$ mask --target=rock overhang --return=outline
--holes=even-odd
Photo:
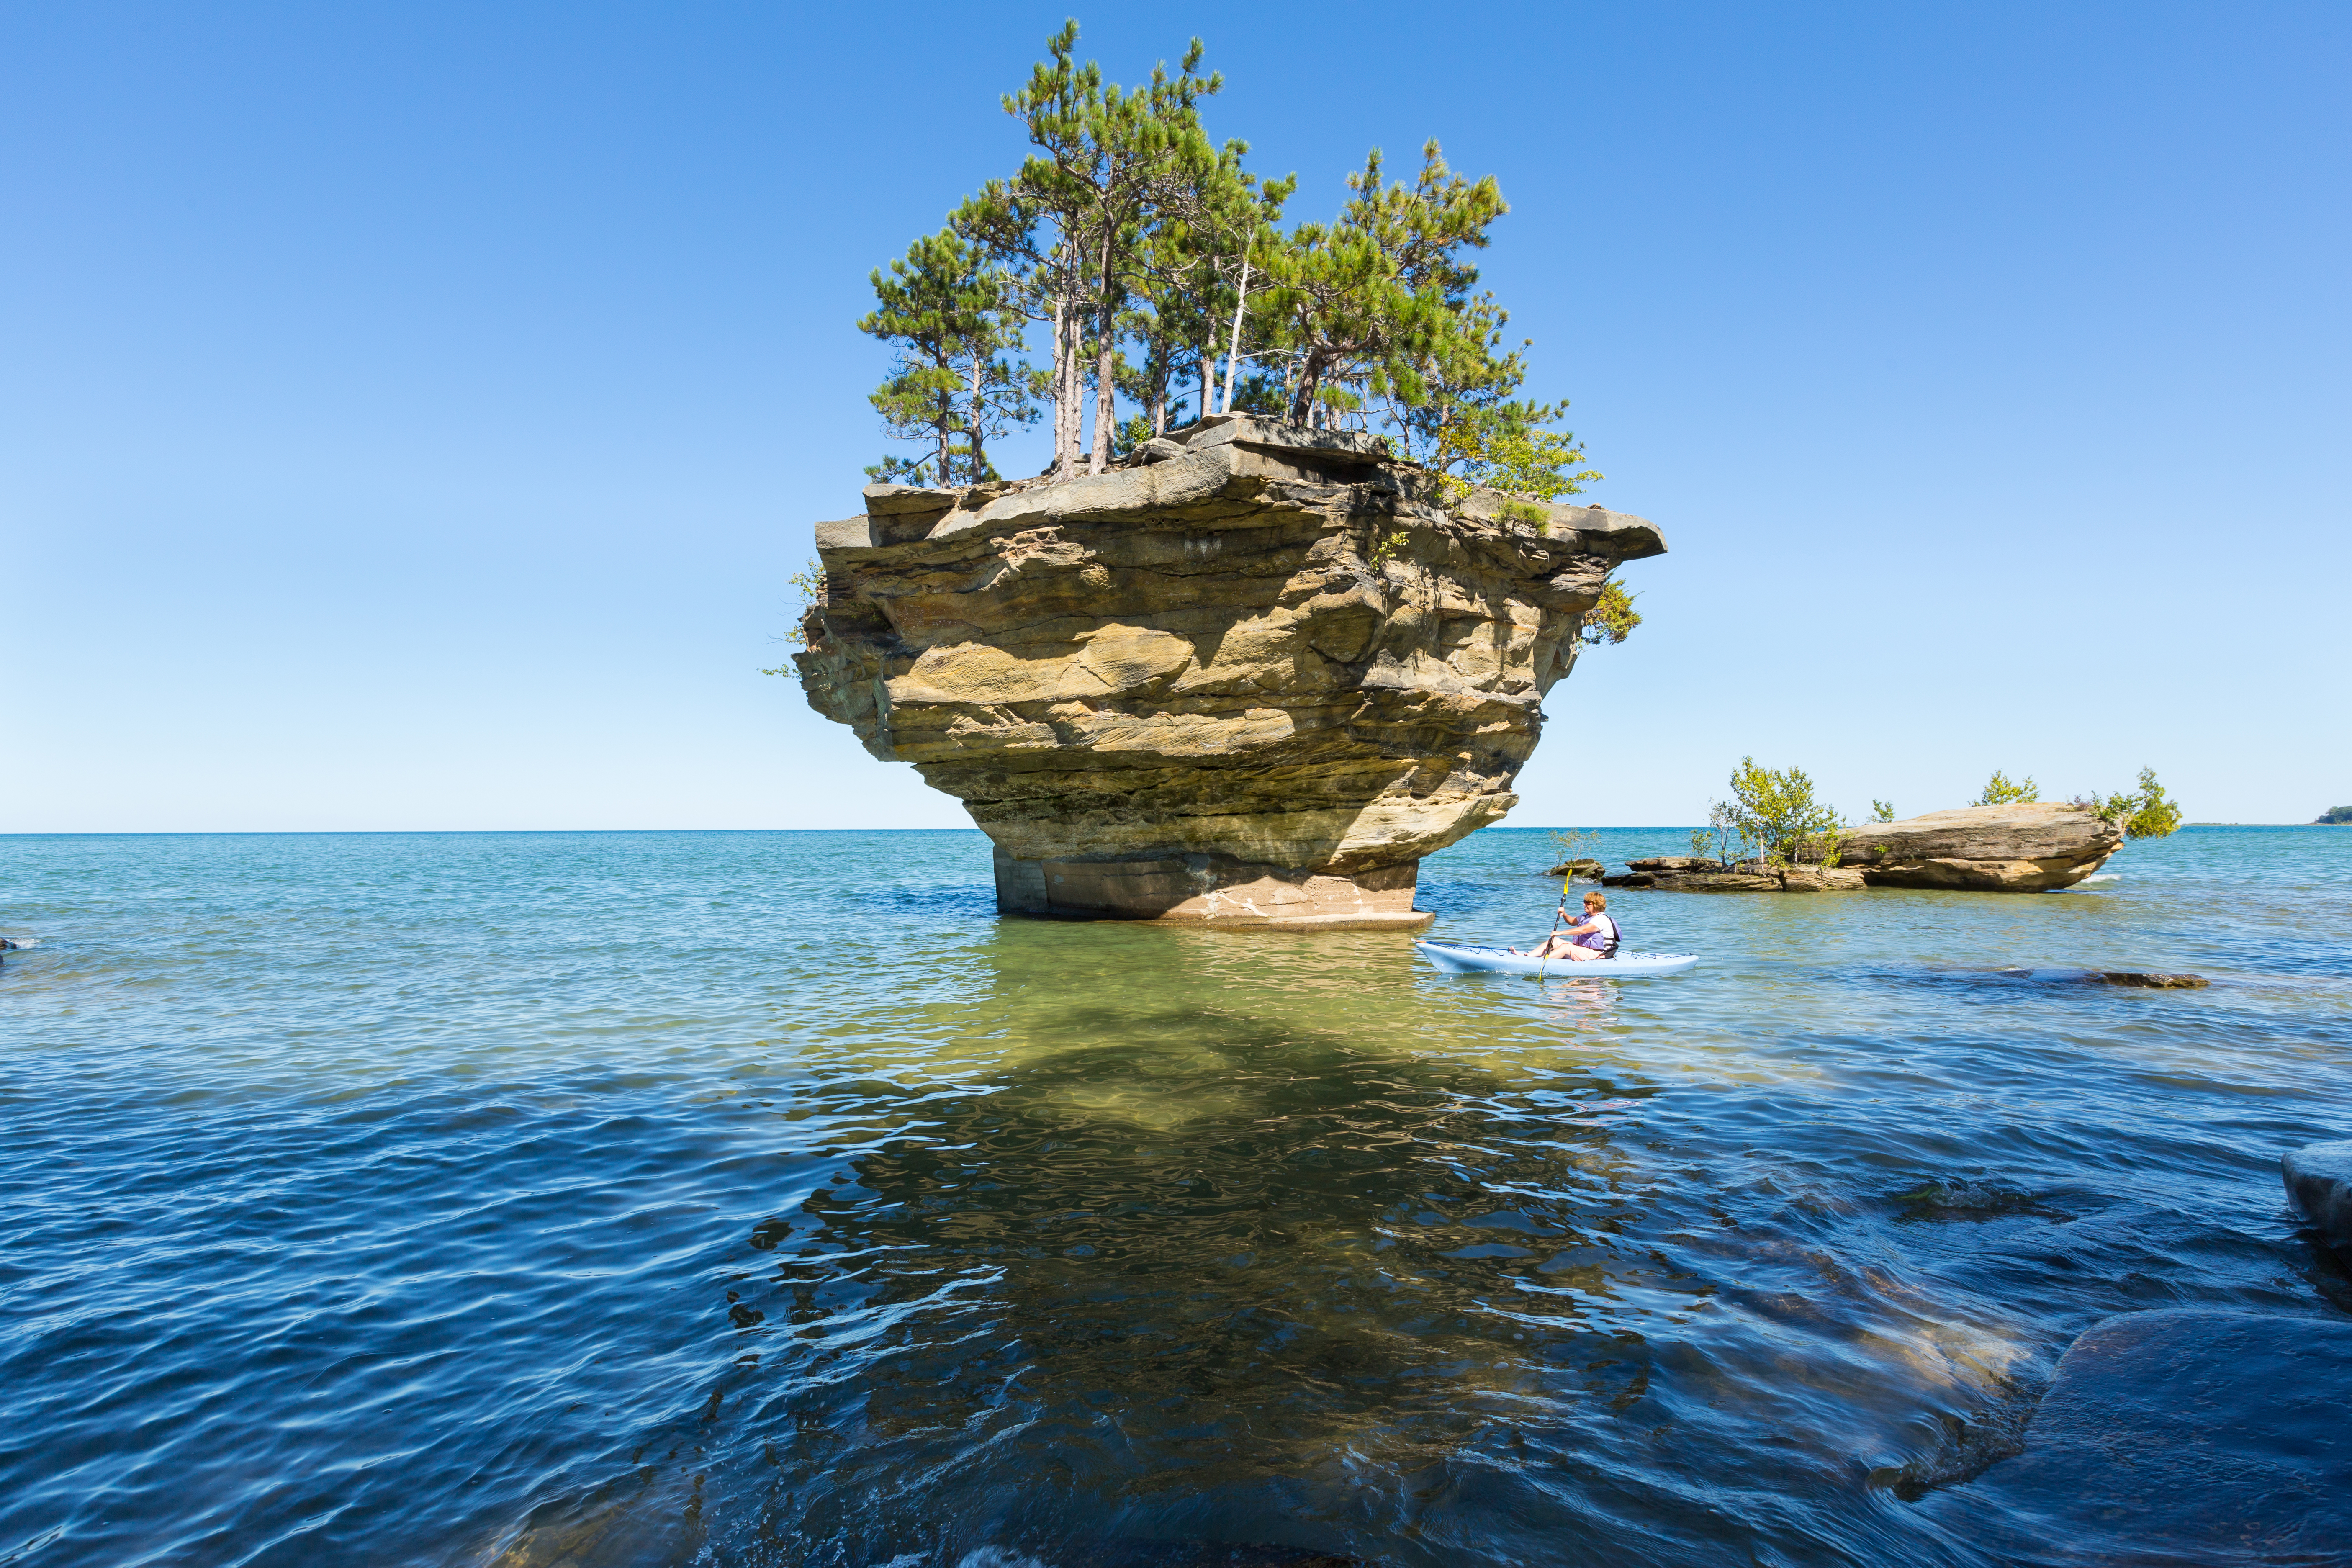
[[[960,798],[999,847],[999,862],[1156,866],[1150,872],[1079,877],[1101,897],[1149,885],[1159,907],[1097,910],[1245,924],[1276,902],[1288,921],[1412,923],[1410,869],[1421,858],[1508,812],[1511,782],[1538,737],[1542,694],[1574,665],[1578,629],[1616,565],[1665,551],[1654,524],[1595,507],[1552,506],[1540,522],[1507,515],[1494,492],[1451,493],[1425,470],[1391,459],[1381,438],[1221,416],[1153,443],[1122,468],[1059,482],[998,482],[961,490],[869,486],[864,516],[816,527],[824,587],[804,621],[809,648],[794,659],[813,707],[855,728],[874,755],[914,763],[928,782]],[[1370,900],[1297,892],[1318,879],[1394,880]],[[1054,895],[1051,878],[999,875],[1007,907]],[[1238,903],[1220,888],[1257,888]]]

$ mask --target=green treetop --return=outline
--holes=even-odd
[[[1015,173],[986,183],[950,215],[947,228],[875,277],[877,308],[862,324],[901,354],[875,401],[894,437],[922,443],[925,455],[883,467],[952,484],[987,474],[986,444],[1043,401],[1052,415],[1053,475],[1099,471],[1125,447],[1215,411],[1264,413],[1307,426],[1389,430],[1403,456],[1452,480],[1483,483],[1536,503],[1575,492],[1594,478],[1574,437],[1556,426],[1567,405],[1527,397],[1526,342],[1507,347],[1507,313],[1480,284],[1474,258],[1508,208],[1495,180],[1455,174],[1431,142],[1412,179],[1390,181],[1378,150],[1346,181],[1347,197],[1332,221],[1282,226],[1297,176],[1263,180],[1245,168],[1246,142],[1213,143],[1201,121],[1202,104],[1223,87],[1194,38],[1178,62],[1126,89],[1076,57],[1077,26],[1070,22],[1047,39],[1045,58],[1002,105],[1024,128],[1031,151]],[[1033,327],[1046,347],[1045,368],[1032,371],[1018,355]]]
[[[2039,802],[2038,786],[2031,775],[2019,782],[2010,781],[2002,772],[1995,770],[1974,805],[1979,806]]]
[[[887,458],[868,472],[879,478],[950,486],[970,484],[995,477],[985,448],[988,441],[1036,416],[1025,371],[1004,356],[1019,345],[1021,322],[1011,306],[1012,279],[996,257],[950,229],[915,241],[905,258],[871,275],[878,306],[857,323],[861,331],[894,344],[900,351],[890,375],[870,397],[894,437],[921,440],[931,449],[919,460]]]

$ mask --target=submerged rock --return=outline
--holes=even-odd
[[[2120,827],[2089,812],[2061,804],[2018,803],[1941,811],[1902,821],[1867,824],[1853,829],[1842,846],[1839,865],[1860,868],[1871,886],[2005,891],[2043,891],[2068,887],[2095,873],[2123,841]]]
[[[2088,978],[2097,983],[2113,985],[2147,988],[2208,988],[2210,983],[2203,977],[2193,973],[2149,972],[2089,972]]]
[[[875,756],[913,763],[929,784],[959,798],[995,844],[999,907],[1011,910],[1285,927],[1427,924],[1412,907],[1419,859],[1508,812],[1514,777],[1538,742],[1542,696],[1573,667],[1582,619],[1617,564],[1665,550],[1653,524],[1596,508],[1550,506],[1539,523],[1507,518],[1492,491],[1447,500],[1426,470],[1391,460],[1379,438],[1219,416],[1150,444],[1125,468],[1057,483],[993,484],[957,490],[869,486],[865,515],[816,527],[824,580],[795,661],[811,706],[854,729]]]
[[[2283,1159],[2283,1175],[2288,1194],[2335,1247],[2352,1253],[2352,1139],[2313,1144],[2288,1153]]]
[[[2345,1563],[2352,1530],[2352,1322],[2207,1310],[2166,1310],[2109,1318],[2081,1335],[2060,1360],[2053,1383],[2025,1429],[2023,1453],[1923,1504],[1987,1545],[2031,1550],[2022,1560],[2043,1563],[2231,1565]]]

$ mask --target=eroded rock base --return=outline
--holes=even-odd
[[[1375,868],[1350,876],[1306,872],[1204,853],[1136,860],[1024,859],[998,850],[993,859],[999,907],[1003,912],[1072,918],[1161,921],[1216,928],[1296,931],[1370,929],[1419,930],[1432,923],[1435,916],[1412,909],[1418,862]]]

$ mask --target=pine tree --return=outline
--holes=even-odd
[[[1112,458],[1120,312],[1138,277],[1150,230],[1161,220],[1183,216],[1168,209],[1217,157],[1198,122],[1197,102],[1222,89],[1222,77],[1196,75],[1204,46],[1192,39],[1175,77],[1157,66],[1147,82],[1131,91],[1105,81],[1098,64],[1076,64],[1076,24],[1072,21],[1047,41],[1050,59],[1034,67],[1029,85],[1003,100],[1005,110],[1023,121],[1036,149],[1013,182],[1023,205],[1052,231],[1036,253],[1043,264],[1038,283],[1054,308],[1054,363],[1050,378],[1055,414],[1056,473],[1077,471],[1086,378],[1080,359],[1085,333],[1092,332],[1094,427],[1086,466],[1097,472]]]
[[[1294,356],[1289,416],[1296,424],[1320,425],[1333,413],[1361,409],[1369,399],[1391,399],[1415,407],[1428,400],[1423,369],[1433,360],[1481,352],[1486,323],[1467,310],[1478,273],[1459,253],[1488,245],[1488,228],[1507,208],[1492,176],[1472,182],[1452,173],[1433,141],[1424,147],[1424,163],[1413,185],[1384,183],[1382,155],[1374,149],[1363,170],[1348,177],[1350,197],[1334,224],[1301,224],[1273,259],[1268,305],[1275,339]]]
[[[898,346],[892,374],[870,397],[893,437],[923,441],[931,449],[922,459],[887,458],[868,472],[878,478],[950,486],[974,483],[995,477],[985,443],[1035,417],[1026,370],[1004,357],[1020,342],[1020,320],[1008,307],[1013,280],[987,247],[968,240],[952,227],[915,241],[905,257],[871,275],[878,306],[858,323],[860,330]]]
[[[1077,26],[1070,22],[1047,40],[1047,57],[1002,105],[1024,125],[1033,150],[1014,175],[989,182],[876,284],[879,308],[860,325],[899,346],[899,359],[875,399],[894,436],[924,442],[923,458],[886,460],[889,472],[961,483],[990,472],[986,444],[1045,402],[1053,414],[1053,476],[1093,471],[1185,418],[1241,410],[1307,425],[1389,428],[1407,455],[1453,482],[1480,482],[1531,500],[1549,500],[1595,479],[1574,436],[1556,426],[1568,407],[1526,397],[1526,343],[1507,347],[1507,312],[1479,284],[1475,256],[1507,207],[1495,181],[1454,174],[1432,141],[1412,180],[1390,182],[1377,149],[1347,181],[1348,196],[1333,222],[1280,226],[1297,179],[1261,182],[1244,168],[1246,142],[1211,143],[1200,121],[1201,100],[1221,90],[1222,78],[1200,73],[1203,46],[1194,38],[1172,74],[1162,65],[1132,89],[1108,82],[1096,62],[1076,62]],[[1050,350],[1043,371],[1016,357],[1033,324]]]

